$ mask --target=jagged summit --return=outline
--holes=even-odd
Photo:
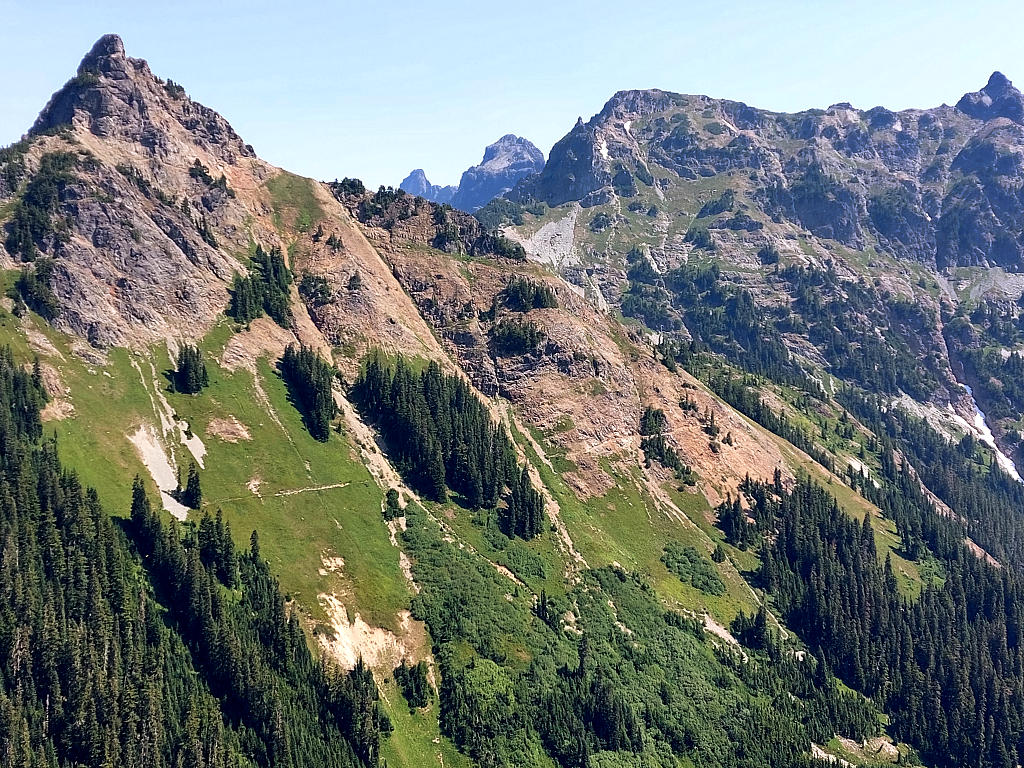
[[[128,74],[128,63],[124,45],[122,39],[117,34],[106,34],[99,38],[82,60],[78,68],[78,74],[91,73],[101,73],[109,75],[116,73]]]
[[[75,76],[53,95],[30,130],[31,135],[47,133],[63,126],[81,126],[99,138],[118,138],[124,141],[141,144],[157,156],[177,152],[195,155],[191,145],[196,144],[225,162],[232,163],[239,157],[256,157],[252,147],[244,143],[226,120],[216,112],[190,99],[181,86],[155,77],[145,60],[127,57],[122,39],[113,33],[100,37],[82,60]]]
[[[472,212],[513,188],[518,181],[541,171],[545,162],[543,152],[528,140],[513,134],[506,134],[485,148],[481,163],[466,170],[457,186],[431,185],[422,169],[413,170],[400,184],[400,188],[409,193],[439,203],[449,203],[463,211]]]
[[[456,186],[444,186],[431,184],[428,179],[423,169],[415,169],[401,182],[400,188],[410,194],[424,198],[433,202],[442,204],[451,202],[457,190]]]
[[[462,210],[472,212],[487,204],[491,200],[512,189],[520,180],[543,170],[545,162],[543,153],[527,139],[511,134],[506,134],[485,148],[481,163],[466,170],[463,174],[452,204]]]
[[[957,104],[956,109],[977,119],[989,120],[1004,117],[1019,123],[1024,123],[1024,98],[1021,93],[1004,74],[996,70],[990,77],[987,83],[980,91],[965,94]]]

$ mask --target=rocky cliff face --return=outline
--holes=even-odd
[[[1021,204],[1024,102],[1019,91],[998,72],[980,92],[965,95],[956,106],[894,112],[878,107],[864,111],[845,104],[793,114],[772,113],[732,101],[654,91],[633,91],[616,94],[592,120],[578,124],[554,147],[545,169],[536,177],[523,180],[508,196],[519,201],[538,200],[554,206],[577,200],[584,208],[620,199],[627,205],[644,187],[660,198],[673,195],[671,189],[704,179],[731,186],[733,177],[744,176],[745,193],[766,217],[857,250],[872,246],[943,269],[959,266],[1000,266],[1016,270],[1023,267]]]
[[[255,244],[286,251],[293,274],[323,279],[329,298],[306,305],[293,290],[294,326],[284,330],[262,319],[228,339],[221,362],[230,370],[255,367],[261,355],[278,355],[289,340],[313,344],[351,379],[363,355],[374,348],[435,361],[468,376],[483,394],[504,396],[531,427],[551,431],[555,446],[576,462],[577,470],[564,475],[581,496],[603,493],[613,483],[601,461],[634,461],[640,445],[633,433],[649,382],[666,376],[641,336],[624,337],[616,324],[553,274],[536,274],[517,243],[495,235],[470,215],[392,189],[370,194],[356,184],[325,185],[289,174],[260,160],[220,115],[191,100],[179,85],[154,76],[145,61],[128,57],[119,38],[107,35],[86,55],[78,74],[50,99],[26,141],[0,155],[5,267],[41,275],[40,264],[53,266],[45,286],[53,292],[51,325],[101,351],[124,346],[141,355],[174,340],[200,341],[224,316],[233,275],[246,273]],[[527,355],[497,355],[491,336],[497,318],[490,311],[511,277],[524,275],[552,286],[560,305],[528,314],[547,341]],[[526,141],[507,137],[492,145],[470,178],[475,185],[505,184],[543,165],[542,154]],[[18,213],[34,183],[54,184],[54,196],[32,212],[48,225],[16,239]],[[695,466],[721,464],[699,436],[692,441]],[[745,452],[776,456],[763,438],[749,431]],[[71,168],[56,179],[47,176],[54,157],[72,157]],[[743,477],[728,469],[715,488],[734,487]],[[729,422],[729,410],[709,399],[707,405]],[[680,435],[700,432],[696,424],[680,424]],[[679,385],[665,379],[666,393]]]
[[[544,166],[544,157],[542,152],[528,140],[509,134],[485,148],[482,163],[465,170],[458,186],[442,187],[430,184],[422,169],[412,171],[401,184],[400,188],[409,193],[440,204],[449,203],[459,210],[473,212],[512,189],[520,180],[540,172]]]
[[[462,175],[458,189],[453,199],[453,205],[461,210],[473,212],[513,188],[521,179],[541,171],[544,166],[544,154],[528,140],[508,134],[486,148],[481,163],[466,170]]]
[[[100,39],[83,60],[77,75],[50,99],[26,139],[0,156],[1,177],[12,184],[0,194],[14,212],[4,224],[4,245],[0,252],[6,266],[32,271],[40,257],[52,265],[48,286],[54,294],[51,323],[97,347],[126,346],[140,351],[169,339],[199,340],[224,313],[234,273],[246,274],[250,254],[257,244],[289,251],[293,272],[329,273],[330,282],[339,286],[330,305],[317,308],[332,344],[343,344],[357,355],[375,345],[419,355],[437,346],[413,307],[398,300],[402,292],[385,264],[364,238],[353,220],[323,185],[288,174],[258,158],[220,114],[191,100],[181,86],[154,76],[145,61],[127,57],[121,39],[111,34]],[[309,343],[326,344],[297,304],[295,333]],[[360,290],[344,289],[355,274],[360,276]]]

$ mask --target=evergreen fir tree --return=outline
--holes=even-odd
[[[199,510],[202,503],[202,493],[200,483],[200,479],[196,463],[191,461],[187,477],[186,485],[180,496],[180,502],[191,509]]]
[[[187,394],[194,394],[199,392],[209,384],[208,372],[200,350],[192,345],[185,344],[179,349],[174,377],[174,385],[175,391]]]

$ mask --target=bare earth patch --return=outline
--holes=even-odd
[[[424,626],[412,618],[407,610],[398,613],[400,636],[386,629],[368,625],[357,612],[350,620],[347,609],[336,595],[323,593],[317,596],[329,618],[330,633],[319,632],[317,636],[322,646],[343,668],[352,669],[360,658],[372,669],[390,672],[405,658],[414,661],[427,646]]]
[[[261,317],[252,321],[244,331],[234,334],[228,342],[221,357],[220,364],[230,372],[242,368],[254,371],[256,361],[265,356],[269,356],[273,359],[280,357],[289,343],[296,343],[296,337],[292,332],[284,329],[267,317]]]
[[[252,438],[248,428],[238,420],[235,416],[232,415],[227,418],[215,418],[210,421],[207,428],[207,433],[229,443],[237,443],[240,441],[250,441]]]
[[[48,397],[48,401],[41,413],[42,421],[56,421],[71,417],[76,412],[69,398],[70,389],[66,387],[58,370],[47,363],[41,363],[40,368],[43,386]]]

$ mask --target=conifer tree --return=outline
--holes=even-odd
[[[543,498],[533,487],[526,469],[518,464],[515,450],[505,430],[493,422],[487,409],[462,379],[445,374],[435,361],[418,371],[400,357],[393,365],[379,354],[369,356],[350,394],[366,417],[379,427],[387,440],[396,463],[409,483],[428,499],[441,502],[447,501],[449,488],[469,508],[495,509],[503,497],[506,503],[498,517],[505,534],[531,538],[543,530]]]
[[[333,367],[325,361],[311,347],[288,345],[278,367],[291,392],[297,406],[303,414],[307,428],[313,437],[322,442],[326,442],[329,436],[330,424],[337,412],[333,391],[334,371]]]
[[[187,477],[186,485],[180,496],[180,502],[191,509],[200,509],[202,502],[202,493],[200,483],[200,479],[197,466],[195,462],[191,462]]]
[[[194,394],[199,392],[209,384],[207,369],[201,353],[196,346],[185,344],[179,350],[177,357],[177,363],[174,378],[174,387],[176,391],[186,394]]]

